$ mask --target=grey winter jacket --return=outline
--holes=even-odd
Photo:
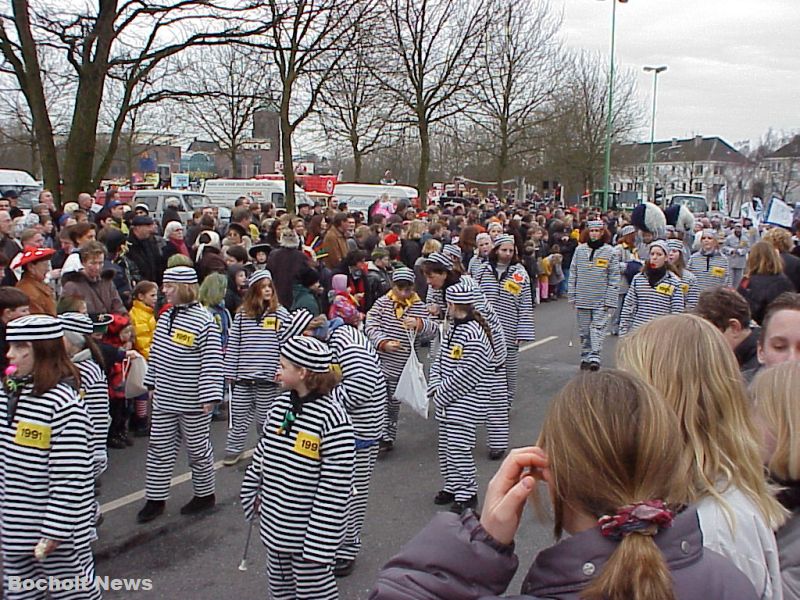
[[[505,592],[517,569],[518,561],[511,546],[500,545],[484,531],[474,513],[468,511],[460,516],[450,513],[440,513],[395,556],[385,565],[370,596],[370,600],[493,600]],[[729,560],[714,552],[704,549],[696,511],[688,508],[674,520],[672,527],[661,532],[655,539],[666,559],[673,577],[677,600],[755,600],[757,595],[751,583]],[[578,600],[581,591],[595,575],[599,574],[617,543],[603,537],[596,528],[570,537],[539,553],[522,584],[522,595],[505,597],[521,600],[526,599]]]
[[[800,516],[796,513],[775,533],[778,546],[784,600],[800,600]]]

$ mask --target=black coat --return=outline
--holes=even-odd
[[[161,252],[157,241],[152,237],[142,240],[131,234],[129,237],[129,245],[127,255],[130,260],[136,265],[142,278],[157,283],[160,287],[162,279],[162,261]]]
[[[780,253],[784,266],[784,273],[792,283],[796,292],[800,292],[800,258],[788,253]]]
[[[761,326],[768,306],[775,298],[785,292],[793,292],[794,288],[790,280],[783,273],[774,275],[752,275],[741,282],[737,291],[748,301],[752,318]]]

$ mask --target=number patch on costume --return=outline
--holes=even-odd
[[[669,284],[665,283],[662,283],[656,286],[656,291],[660,294],[668,296],[672,296],[675,289],[674,285]]]
[[[463,356],[463,347],[460,345],[454,345],[450,352],[450,358],[456,360],[460,360]]]
[[[192,347],[195,342],[195,334],[179,329],[175,331],[172,337],[172,341],[177,344],[186,347]]]
[[[710,274],[715,277],[724,277],[726,273],[726,269],[721,267],[712,267],[710,271]]]
[[[294,446],[294,451],[299,454],[316,460],[320,460],[320,441],[319,437],[303,432],[299,432]]]
[[[518,283],[510,279],[508,279],[504,282],[503,289],[508,292],[515,296],[519,295],[522,290],[522,286]]]
[[[262,327],[265,329],[277,331],[280,326],[280,322],[278,318],[273,316],[265,317],[262,323]]]
[[[21,446],[43,449],[50,449],[51,428],[47,426],[29,422],[20,421],[17,426],[14,443]]]
[[[599,268],[607,268],[609,264],[609,263],[608,259],[601,258],[597,258],[595,262],[595,266]]]
[[[683,285],[682,283],[682,290],[685,296],[688,295],[689,287],[689,285],[684,283]]]

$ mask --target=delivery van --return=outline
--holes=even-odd
[[[349,210],[358,210],[366,215],[369,207],[385,193],[393,200],[403,200],[413,207],[419,208],[419,200],[417,190],[411,186],[353,183],[337,183],[333,191],[337,202],[346,202]]]
[[[254,179],[209,179],[204,182],[202,192],[209,197],[213,205],[232,207],[237,199],[242,196],[250,197],[255,202],[272,202],[277,208],[285,208],[285,200],[284,196],[285,186],[284,180]],[[295,184],[295,200],[298,205],[304,201],[309,202],[308,198],[303,190]]]

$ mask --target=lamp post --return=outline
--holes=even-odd
[[[653,72],[653,86],[652,109],[651,126],[648,171],[648,186],[647,190],[649,195],[649,199],[651,202],[655,200],[655,189],[653,177],[654,147],[654,132],[656,112],[656,100],[658,75],[667,70],[667,66],[657,66],[659,67],[644,66],[644,72]]]
[[[615,35],[616,13],[616,2],[626,3],[629,0],[612,0],[611,44],[610,53],[610,61],[608,91],[608,99],[606,127],[604,175],[603,206],[603,212],[608,211],[610,180],[611,145],[613,97],[614,70]]]

